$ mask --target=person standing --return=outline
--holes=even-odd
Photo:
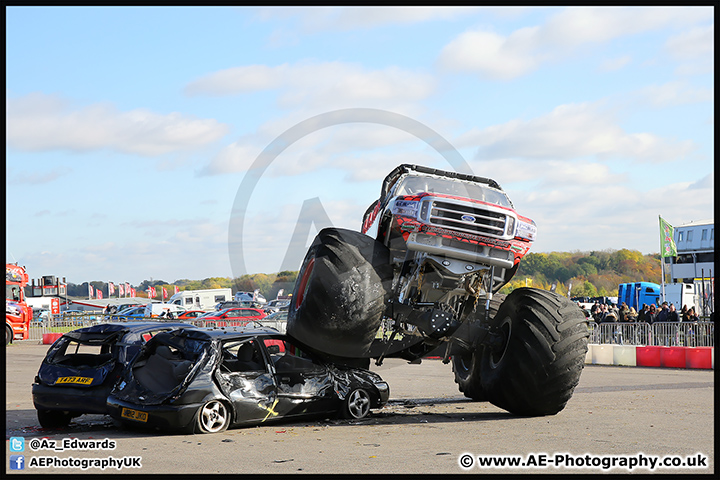
[[[667,322],[668,310],[668,306],[667,302],[663,302],[655,320],[657,322]]]
[[[646,315],[646,319],[645,321],[650,325],[651,325],[656,321],[658,312],[656,310],[655,304],[651,304],[648,311]]]
[[[671,303],[669,306],[666,321],[671,322],[679,322],[680,318],[676,309],[675,305]]]

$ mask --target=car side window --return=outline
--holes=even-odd
[[[246,340],[241,342],[235,341],[231,341],[227,342],[222,345],[222,351],[221,370],[227,372],[240,372],[266,370],[265,363],[256,343],[255,340]]]
[[[265,343],[270,353],[277,373],[298,372],[303,371],[314,370],[322,367],[322,363],[310,356],[288,340],[265,340]],[[273,342],[271,345],[267,342]]]

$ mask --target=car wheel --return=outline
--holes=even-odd
[[[367,391],[361,388],[359,388],[350,392],[345,399],[344,408],[344,415],[346,418],[357,419],[361,419],[368,416],[370,409],[370,397]]]
[[[44,428],[52,429],[63,428],[68,426],[72,417],[69,413],[61,411],[47,410],[37,410],[37,415],[40,425]]]
[[[7,345],[12,342],[14,335],[12,328],[6,325],[6,345]]]
[[[230,413],[228,408],[222,401],[216,400],[211,400],[203,405],[198,411],[196,426],[196,431],[200,433],[217,433],[225,431],[228,427],[230,422]]]

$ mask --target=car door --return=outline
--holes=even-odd
[[[275,408],[277,404],[277,390],[273,376],[264,356],[258,341],[254,338],[243,338],[225,340],[220,344],[221,358],[215,374],[218,385],[223,393],[233,405],[235,414],[233,423],[263,422],[278,416]]]
[[[290,416],[307,415],[333,411],[338,409],[333,378],[324,363],[303,351],[285,337],[263,339],[263,343],[266,348],[273,365],[277,390],[277,406],[274,410],[281,416]]]

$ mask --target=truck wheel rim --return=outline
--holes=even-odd
[[[490,364],[491,368],[495,368],[502,362],[508,347],[512,333],[512,321],[510,317],[505,317],[499,327],[498,330],[503,339],[501,343],[497,348],[493,349],[490,355]]]
[[[308,286],[310,277],[314,268],[315,258],[311,258],[303,272],[299,286],[297,296],[295,300],[295,309],[300,307],[304,299]]]

